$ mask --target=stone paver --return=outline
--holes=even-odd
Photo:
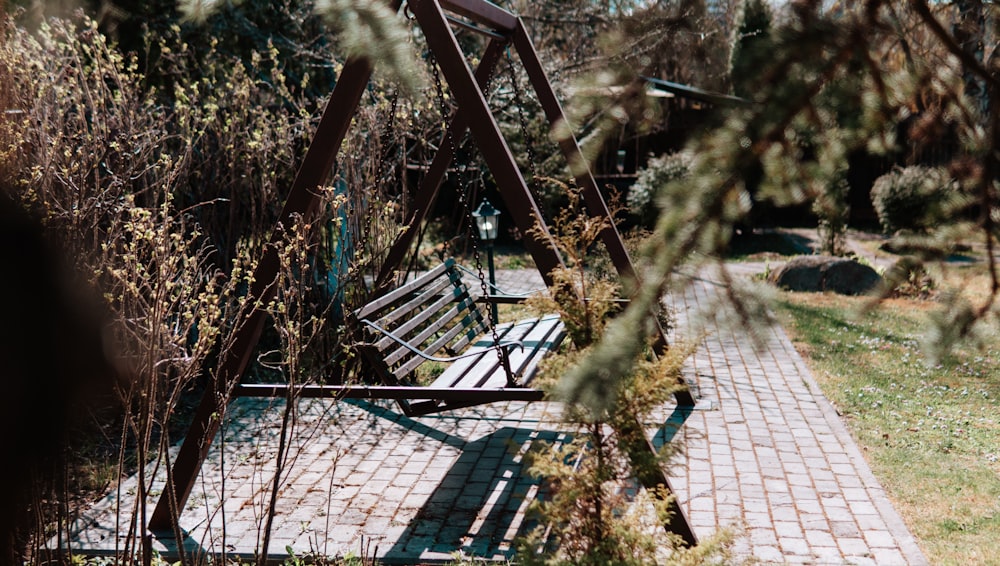
[[[667,407],[649,432],[655,443],[678,442],[686,448],[671,467],[678,498],[697,534],[703,538],[722,526],[740,528],[736,549],[762,563],[906,565],[927,563],[892,507],[844,427],[781,328],[765,330],[759,350],[742,330],[729,329],[715,318],[698,322],[701,313],[715,313],[712,282],[698,279],[685,295],[672,298],[682,329],[711,329],[688,367],[688,378],[697,385],[700,403],[692,412]],[[555,404],[504,403],[413,419],[400,415],[391,404],[311,401],[297,403],[297,425],[290,442],[288,466],[279,487],[269,552],[281,557],[289,546],[297,553],[375,555],[387,562],[449,561],[455,553],[495,560],[510,559],[515,537],[534,527],[524,511],[539,492],[539,483],[523,473],[523,453],[534,441],[566,438]],[[181,520],[187,551],[197,554],[226,552],[251,556],[260,548],[260,530],[270,497],[284,402],[240,399],[230,407],[224,434],[217,439]],[[114,492],[85,513],[75,525],[72,547],[88,552],[113,550],[127,531],[136,484],[134,478],[122,482],[120,509]],[[501,286],[526,290],[540,288],[539,280],[501,272]],[[156,539],[160,552],[170,551],[175,541]],[[163,470],[152,489],[163,489]]]
[[[675,486],[694,526],[716,523],[723,502],[739,501],[743,526],[750,529],[751,554],[763,562],[782,562],[801,557],[811,564],[926,564],[917,544],[887,498],[836,412],[820,391],[812,375],[782,329],[776,326],[761,332],[759,348],[742,328],[719,321],[716,294],[710,280],[695,279],[684,295],[671,298],[680,330],[705,327],[711,331],[700,345],[688,368],[689,378],[699,384],[700,404],[711,409],[691,411],[674,435],[687,450],[670,469],[677,479]]]

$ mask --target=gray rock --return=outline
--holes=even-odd
[[[828,256],[802,256],[794,259],[772,272],[768,278],[769,282],[781,288],[794,291],[817,292],[829,291],[846,295],[858,295],[867,293],[881,284],[882,278],[874,269],[850,259]]]

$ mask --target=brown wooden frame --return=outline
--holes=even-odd
[[[539,210],[487,103],[482,86],[509,44],[516,50],[547,117],[553,126],[566,118],[546,76],[522,21],[515,15],[485,0],[409,0],[408,5],[423,32],[460,107],[449,125],[450,135],[457,140],[470,131],[494,177],[517,228],[526,236],[525,244],[547,284],[551,282],[550,271],[564,265],[546,228]],[[211,384],[203,396],[175,461],[168,464],[167,484],[149,520],[148,530],[168,534],[175,528],[220,424],[226,401],[236,393],[280,395],[288,389],[281,386],[252,386],[239,384],[263,331],[267,315],[259,308],[251,308],[237,323],[230,346],[222,355]],[[277,250],[284,237],[284,227],[293,225],[293,218],[312,219],[321,199],[315,189],[326,184],[352,119],[371,76],[372,63],[364,58],[352,58],[345,64],[291,188],[281,214],[256,269],[247,298],[247,305],[267,304],[274,295],[278,266]],[[420,187],[408,222],[411,228],[421,225],[432,206],[451,159],[450,150],[441,149]],[[469,69],[450,23],[458,19],[473,29],[480,29],[491,38],[475,74]],[[638,278],[617,229],[611,221],[601,235],[620,277],[633,280]],[[610,213],[590,170],[576,175],[589,215],[610,219]],[[385,281],[401,263],[416,231],[412,229],[393,246],[380,281]],[[687,545],[697,542],[676,500],[672,505],[674,518],[666,528],[680,535]],[[569,163],[585,163],[576,139],[570,135],[559,144]],[[670,489],[669,478],[662,472],[639,475],[647,489],[662,485]],[[694,407],[694,398],[686,388],[674,395],[681,406]],[[654,449],[649,442],[630,455],[639,463]],[[399,11],[402,0],[388,0],[393,11]],[[666,335],[660,328],[659,346],[666,348]],[[335,395],[334,390],[322,390],[316,396]],[[340,392],[336,395],[353,396],[361,392]],[[538,224],[542,231],[530,230]]]

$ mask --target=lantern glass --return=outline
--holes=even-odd
[[[492,242],[497,238],[498,232],[498,221],[500,212],[494,208],[488,200],[484,200],[472,214],[475,219],[480,239],[485,242]]]

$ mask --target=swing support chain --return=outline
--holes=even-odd
[[[500,346],[501,342],[497,329],[498,322],[494,316],[492,308],[484,308],[498,361],[505,372],[508,387],[518,387],[519,385],[510,365],[509,354],[508,350]],[[465,215],[464,220],[470,233],[474,224],[470,199],[471,188],[468,179],[468,158],[462,164],[455,163],[458,176],[459,191],[456,191],[460,205]],[[491,294],[488,289],[483,269],[478,243],[478,234],[470,238],[472,245],[473,259],[484,301],[489,302]],[[440,74],[440,68],[437,61],[432,58],[431,63],[433,80],[443,122],[446,118],[447,110]],[[458,144],[450,132],[446,131],[445,140],[453,156],[458,157]],[[484,84],[483,92],[488,92],[495,74],[491,71]],[[479,183],[482,187],[482,168],[479,168]]]

